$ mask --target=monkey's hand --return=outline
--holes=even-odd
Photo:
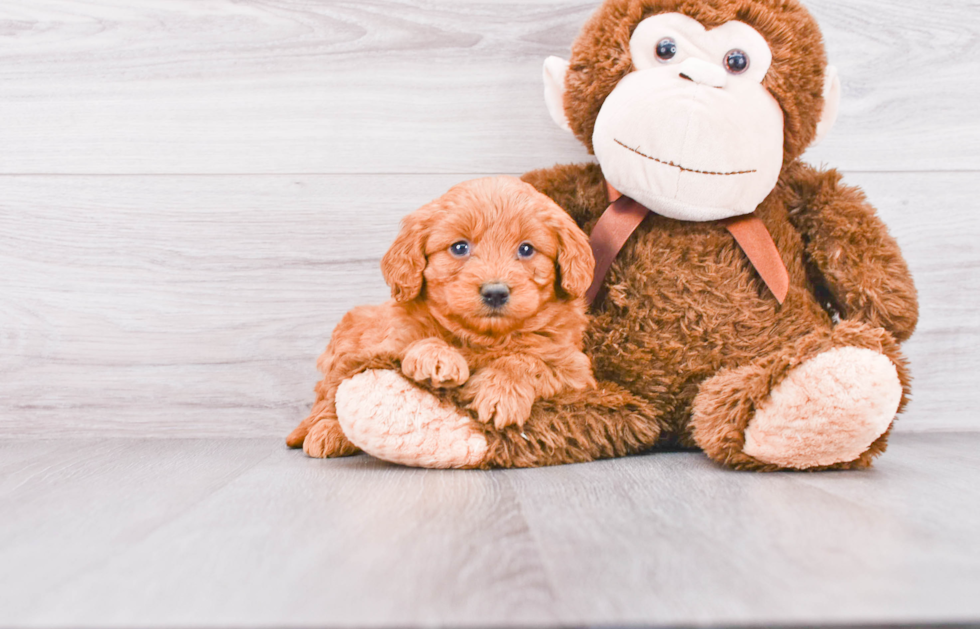
[[[916,289],[907,265],[896,242],[860,190],[843,184],[839,173],[833,170],[819,171],[807,165],[797,163],[789,173],[791,190],[797,195],[791,204],[789,219],[803,235],[811,280],[842,318],[861,321],[886,329],[900,342],[912,335],[918,319],[918,306]]]
[[[452,388],[460,386],[468,380],[470,375],[468,366],[463,356],[455,349],[439,338],[428,338],[415,342],[409,346],[401,362],[401,369],[405,376],[419,382],[428,383],[437,388]]]
[[[499,430],[511,425],[522,427],[530,416],[532,407],[536,397],[534,389],[526,380],[515,378],[509,373],[491,367],[479,370],[461,390],[462,399],[468,403],[467,408],[475,411],[480,421],[484,423],[492,423]]]

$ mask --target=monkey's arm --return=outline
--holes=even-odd
[[[523,175],[522,179],[550,198],[567,212],[581,227],[598,218],[608,205],[607,194],[604,178],[598,163],[579,164],[557,165],[550,168],[531,171]]]
[[[835,170],[822,171],[797,163],[788,182],[793,197],[789,209],[789,219],[802,234],[806,251],[809,275],[819,290],[823,289],[843,318],[860,320],[885,328],[899,341],[904,341],[914,332],[918,317],[917,292],[912,278],[898,245],[859,188],[842,185],[840,174]]]

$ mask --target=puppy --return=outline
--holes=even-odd
[[[286,439],[290,447],[301,447],[312,457],[346,456],[358,450],[344,435],[336,418],[335,395],[340,382],[365,369],[400,365],[401,373],[424,386],[444,389],[461,387],[456,397],[481,421],[502,429],[511,425],[523,426],[535,399],[551,397],[561,391],[595,386],[589,360],[582,350],[582,337],[587,321],[583,297],[592,280],[594,261],[587,237],[558,205],[529,185],[514,177],[494,177],[465,182],[405,218],[400,233],[380,264],[393,299],[381,305],[356,307],[343,317],[317,364],[324,377],[316,387],[317,399],[311,413]]]

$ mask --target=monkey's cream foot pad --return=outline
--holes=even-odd
[[[398,373],[390,370],[369,370],[344,381],[337,390],[336,402],[338,419],[347,438],[367,453],[384,460],[408,466],[434,468],[470,468],[478,466],[484,459],[487,451],[487,441],[482,433],[472,427],[470,418],[459,413],[455,407],[442,402],[432,395],[414,386]]]
[[[900,404],[902,389],[895,366],[886,356],[872,350],[844,346],[818,355],[792,370],[773,390],[768,400],[760,406],[745,432],[745,453],[761,461],[778,464],[785,467],[802,469],[854,460],[888,429]]]

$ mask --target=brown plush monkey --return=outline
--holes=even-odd
[[[798,160],[806,148],[828,131],[836,115],[839,83],[826,61],[821,34],[809,13],[793,0],[606,0],[583,28],[568,63],[552,57],[545,64],[547,105],[557,123],[570,129],[595,154],[599,164],[569,165],[528,173],[524,178],[570,213],[601,248],[618,233],[608,273],[598,273],[605,294],[595,303],[585,348],[593,363],[599,387],[537,403],[525,427],[497,430],[474,420],[449,402],[409,384],[394,371],[370,371],[344,382],[338,395],[338,415],[345,432],[364,450],[385,459],[393,441],[418,443],[429,467],[537,466],[625,455],[661,445],[694,446],[724,465],[745,470],[863,468],[884,450],[890,426],[909,395],[909,375],[897,344],[911,336],[917,320],[916,291],[900,250],[859,190],[843,184],[836,170],[819,171]],[[602,227],[596,226],[608,205],[622,193]]]

